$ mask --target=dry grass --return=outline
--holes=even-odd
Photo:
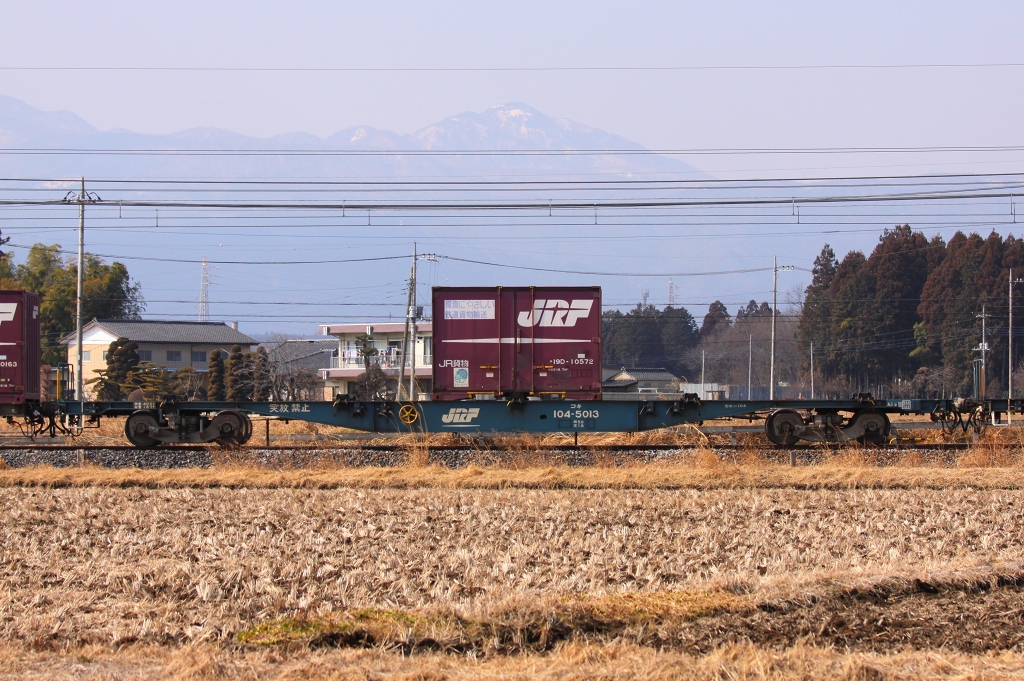
[[[325,679],[340,681],[370,679],[411,681],[415,680],[536,679],[564,681],[622,679],[649,681],[684,678],[705,681],[741,680],[746,681],[828,679],[847,681],[921,679],[1019,679],[1024,672],[1024,656],[1014,653],[978,657],[942,652],[910,652],[891,654],[846,653],[800,645],[784,651],[746,645],[730,646],[704,657],[627,645],[589,645],[573,644],[549,654],[477,659],[430,654],[407,657],[365,650],[325,650],[309,652],[252,651],[239,653],[208,646],[190,646],[175,650],[130,645],[117,653],[101,649],[85,649],[62,653],[36,653],[0,648],[0,678],[124,680],[162,678],[187,680],[234,679],[278,679],[282,681]]]
[[[742,679],[1020,678],[1024,660],[1017,652],[1024,614],[1024,468],[856,467],[850,451],[819,467],[735,466],[716,460],[625,468],[436,468],[292,470],[217,467],[204,471],[112,471],[97,468],[0,470],[0,678],[375,679],[551,678]]]
[[[413,465],[385,468],[322,467],[279,469],[229,462],[206,469],[107,469],[91,466],[72,468],[0,468],[0,487],[136,487],[152,489],[200,488],[307,489],[367,488],[372,489],[652,489],[766,489],[783,488],[806,489],[1024,489],[1024,467],[977,467],[1004,461],[1005,453],[974,449],[963,454],[961,467],[923,466],[914,452],[908,453],[900,466],[880,467],[866,463],[861,452],[841,452],[821,465],[793,467],[767,464],[752,452],[737,458],[744,463],[734,464],[705,451],[692,452],[670,461],[646,465],[573,467],[552,464],[524,453],[504,466],[471,466],[455,469],[437,466]]]
[[[799,490],[785,489],[655,490],[316,490],[79,488],[55,489],[9,487],[0,500],[0,544],[3,548],[0,638],[41,648],[137,642],[172,643],[232,640],[235,635],[274,618],[328,617],[355,608],[385,611],[441,608],[472,621],[497,608],[503,612],[556,607],[564,597],[721,591],[759,598],[802,584],[873,579],[890,575],[918,576],[932,570],[1016,563],[1024,559],[1024,533],[1018,516],[1024,493],[1006,490]]]

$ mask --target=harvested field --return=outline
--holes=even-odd
[[[0,677],[81,678],[320,678],[511,678],[678,677],[681,667],[693,678],[1014,678],[1024,671],[1024,522],[1020,469],[845,468],[836,467],[710,466],[706,468],[546,469],[268,471],[218,468],[200,471],[132,471],[25,469],[0,471],[1,546]]]

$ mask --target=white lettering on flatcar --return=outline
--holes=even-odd
[[[550,299],[548,300],[536,300],[532,310],[520,312],[518,318],[519,325],[529,327],[535,326],[546,327],[574,327],[579,320],[589,317],[594,303],[593,299],[572,300],[571,303],[563,300]]]

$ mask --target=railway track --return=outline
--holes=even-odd
[[[216,446],[169,446],[153,449],[108,445],[0,445],[0,459],[9,467],[48,465],[58,467],[93,465],[111,468],[174,468],[207,467],[220,463],[250,464],[273,467],[340,466],[402,466],[412,462],[452,467],[511,464],[516,465],[542,464],[579,466],[594,465],[619,465],[665,461],[686,453],[709,452],[727,461],[742,453],[752,453],[772,462],[806,464],[821,462],[837,451],[836,447],[804,446],[782,449],[773,446],[676,444],[668,445],[552,445],[505,447],[482,443],[476,446],[456,446],[346,443],[313,446],[220,448]],[[881,465],[894,465],[909,452],[918,452],[925,460],[940,463],[955,463],[957,454],[975,446],[968,443],[903,443],[857,449],[864,461]],[[1005,451],[1019,446],[1006,444],[987,444],[983,447]]]

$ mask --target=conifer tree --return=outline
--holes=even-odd
[[[243,374],[244,368],[244,359],[240,344],[232,345],[230,354],[227,361],[225,374],[226,394],[226,401],[235,402],[244,400]]]
[[[215,349],[210,353],[208,367],[208,374],[209,378],[207,391],[210,401],[224,401],[226,397],[225,382],[225,367],[222,354],[219,349]]]

